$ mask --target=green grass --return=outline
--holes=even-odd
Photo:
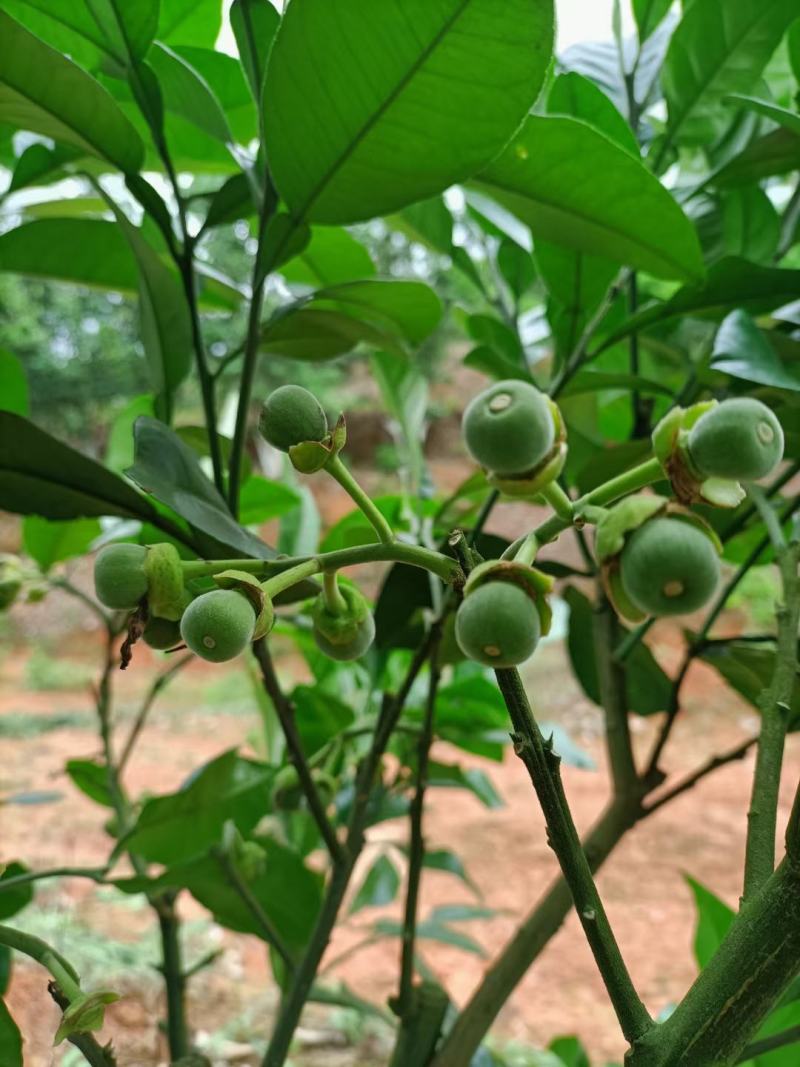
[[[50,715],[34,714],[24,711],[5,713],[0,720],[0,738],[15,739],[29,739],[63,729],[92,729],[94,724],[94,717],[87,712],[75,711],[68,711]]]
[[[25,686],[32,691],[55,691],[86,688],[94,679],[96,672],[94,668],[86,664],[52,656],[43,647],[37,647],[32,652],[25,666]]]

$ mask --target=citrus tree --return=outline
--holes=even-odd
[[[572,49],[555,60],[553,0],[291,0],[282,15],[268,0],[233,0],[225,27],[238,55],[215,49],[223,17],[219,1],[6,0],[0,13],[0,161],[8,172],[0,238],[2,271],[109,290],[135,303],[150,390],[116,420],[103,462],[56,439],[27,417],[25,369],[10,352],[0,358],[0,506],[24,518],[25,558],[3,561],[2,605],[58,587],[90,604],[108,644],[96,698],[102,758],[66,762],[73,785],[111,812],[109,857],[103,867],[33,870],[10,856],[0,882],[2,917],[13,918],[45,878],[80,877],[147,899],[160,931],[170,1060],[194,1064],[178,906],[190,894],[222,925],[263,941],[282,995],[274,1025],[251,1036],[265,1067],[284,1065],[305,1004],[314,999],[387,1015],[318,974],[330,937],[349,900],[359,907],[403,897],[403,920],[375,930],[399,941],[392,1067],[475,1067],[498,1062],[483,1042],[500,1008],[574,907],[619,1021],[628,1067],[795,1063],[800,1004],[800,803],[781,842],[775,837],[785,736],[800,723],[797,677],[798,585],[798,261],[800,28],[795,0],[694,0],[675,12],[668,0],[633,0],[634,36]],[[660,807],[754,747],[756,756],[740,911],[721,915],[703,949],[701,975],[669,1016],[655,1020],[635,988],[593,878],[620,840]],[[452,924],[482,912],[464,907],[419,915],[420,881],[435,871],[468,878],[456,853],[427,845],[423,827],[429,788],[461,786],[494,803],[490,778],[431,755],[437,738],[488,759],[502,757],[501,730],[528,772],[561,873],[497,954],[468,1002],[457,1007],[418,953],[422,937],[470,945]],[[127,763],[159,693],[193,657],[258,665],[264,758],[224,751],[173,793],[139,799],[126,786]],[[604,710],[610,798],[585,840],[578,837],[558,768],[569,747],[543,727],[517,670],[549,630],[554,595],[569,604],[568,652],[579,686]],[[401,441],[397,493],[374,500],[347,463],[347,424],[292,379],[294,367],[348,356],[366,360]],[[434,487],[422,445],[428,412],[423,347],[436,332],[471,339],[464,363],[487,379],[464,413],[463,437],[474,472],[448,497]],[[669,778],[662,767],[691,666],[700,659],[760,712],[759,733]],[[116,1053],[95,1038],[115,991],[83,988],[76,963],[16,926],[0,926],[0,945],[40,962],[64,1016],[57,1032],[93,1064],[111,1067]],[[782,586],[773,629],[733,639],[714,636],[718,616],[751,567],[774,561]],[[113,712],[142,642],[169,652],[128,735]],[[374,218],[438,281],[376,272]],[[371,827],[388,817],[408,820],[403,857],[382,855],[353,884]],[[668,675],[647,646],[653,620],[687,614],[680,665]],[[331,477],[351,496],[355,511],[320,539],[312,488]],[[510,543],[488,531],[507,500],[548,506],[550,515]],[[307,662],[314,684],[282,688],[270,653],[273,632],[290,637]],[[247,274],[230,278],[214,260],[215,236],[244,225]],[[96,600],[72,585],[63,563],[93,550]],[[3,1067],[22,1064],[21,1034],[3,1005],[0,1035]],[[653,750],[634,752],[632,716],[658,717]],[[263,397],[254,388],[260,367],[280,365],[284,385]],[[375,604],[359,589],[360,566],[384,565]],[[179,404],[196,389],[204,423],[186,426]],[[567,1042],[547,1062],[587,1063],[578,1043]],[[264,478],[258,457],[284,455],[283,479]],[[274,546],[255,532],[268,519],[280,520]]]

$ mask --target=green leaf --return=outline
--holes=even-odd
[[[43,572],[49,571],[55,563],[85,554],[89,549],[92,543],[101,534],[101,527],[97,519],[79,519],[63,522],[52,522],[34,515],[25,517],[23,524],[23,542],[25,550],[30,557],[35,560]]]
[[[348,315],[333,311],[301,308],[278,316],[265,326],[260,345],[262,351],[301,361],[320,362],[332,359],[349,352],[362,343],[378,348],[387,348],[402,357],[404,351],[396,339],[382,332],[370,323],[360,321]]]
[[[247,479],[242,488],[240,499],[240,521],[242,525],[257,525],[288,514],[300,506],[301,496],[298,491],[278,482],[255,475]]]
[[[9,352],[0,348],[0,410],[12,412],[23,416],[28,414],[29,407],[28,388],[27,380],[21,362]]]
[[[51,519],[70,519],[83,517],[116,516],[152,521],[157,515],[153,506],[124,480],[99,464],[55,439],[21,416],[0,411],[0,508],[24,515],[37,515]]]
[[[266,545],[239,525],[233,518],[225,502],[201,468],[196,453],[163,423],[142,415],[134,424],[135,454],[134,464],[124,472],[143,489],[171,508],[194,528],[223,545],[250,557],[269,558],[274,554]]]
[[[0,999],[0,1061],[7,1067],[23,1067],[22,1050],[22,1039],[19,1030],[10,1013],[4,1001]]]
[[[41,40],[59,52],[69,55],[73,61],[88,70],[97,70],[110,54],[109,43],[103,36],[85,4],[77,4],[72,0],[4,0],[3,9]],[[113,55],[112,59],[119,64],[123,63],[125,55]]]
[[[800,114],[780,106],[772,102],[741,94],[733,94],[727,98],[730,103],[742,106],[757,113],[797,135],[800,136]]]
[[[369,279],[375,274],[375,266],[366,248],[345,229],[334,227],[312,227],[311,240],[301,253],[283,266],[280,271],[287,282],[318,288],[349,282],[355,279]]]
[[[754,707],[759,709],[759,700],[764,692],[771,686],[775,668],[775,646],[771,644],[758,645],[746,642],[709,645],[701,654],[700,658],[719,673],[729,685]],[[796,680],[789,713],[789,729],[796,730],[800,725],[800,680]]]
[[[144,150],[138,134],[109,94],[92,78],[72,62],[40,41],[12,18],[0,10],[0,121],[68,143],[87,153],[107,160],[124,172],[137,171],[143,162]]]
[[[32,882],[27,883],[5,890],[0,889],[0,920],[5,921],[23,910],[32,902],[34,894],[34,886]],[[2,886],[2,882],[27,873],[30,868],[19,862],[10,862],[5,865],[0,876],[0,887]]]
[[[701,969],[705,967],[715,953],[735,918],[735,912],[709,890],[690,876],[686,880],[693,893],[697,910],[697,925],[695,933],[694,950],[697,963]]]
[[[760,181],[766,178],[785,174],[800,168],[800,136],[785,128],[779,128],[754,141],[715,174],[713,180],[716,185],[723,187],[740,185]]]
[[[601,704],[600,688],[593,630],[593,608],[591,602],[573,586],[568,586],[563,596],[570,608],[568,648],[573,671],[584,692],[595,704]],[[627,696],[630,710],[642,715],[649,715],[663,711],[668,707],[671,691],[671,682],[655,660],[649,648],[640,641],[627,660]]]
[[[128,243],[139,269],[139,296],[140,328],[158,413],[168,419],[171,415],[173,394],[187,375],[191,366],[193,346],[190,312],[184,292],[176,276],[160,259],[141,233],[111,200],[107,198],[121,231]]]
[[[659,395],[673,398],[674,391],[662,383],[637,375],[605,373],[587,369],[576,374],[560,394],[563,398],[584,393],[611,390],[615,390],[629,392],[633,390],[654,395]]]
[[[396,897],[400,886],[400,876],[392,861],[385,855],[380,855],[368,870],[350,905],[349,914],[354,914],[368,907],[381,907],[392,903]]]
[[[531,287],[536,279],[536,269],[531,254],[511,240],[503,238],[497,251],[497,266],[500,273],[518,303]]]
[[[426,851],[422,862],[425,868],[451,874],[458,878],[478,894],[478,888],[469,876],[460,857],[450,850],[444,849]]]
[[[673,0],[632,0],[633,11],[638,30],[639,41],[644,42],[661,22],[673,6]]]
[[[389,224],[401,231],[411,240],[421,244],[431,250],[446,255],[450,255],[453,247],[453,217],[442,196],[437,196],[405,207],[400,213],[389,217]]]
[[[467,935],[455,930],[443,923],[431,919],[427,919],[418,923],[416,929],[416,938],[421,941],[428,940],[454,947],[481,957],[486,957],[487,953],[477,941]],[[375,932],[382,937],[402,937],[402,924],[395,919],[379,919],[374,925]]]
[[[553,13],[550,1],[507,0],[499,22],[495,0],[442,0],[434,5],[420,0],[402,0],[378,7],[352,0],[332,6],[327,0],[295,0],[285,13],[270,56],[265,87],[266,150],[275,183],[294,217],[329,223],[351,222],[394,211],[441,191],[481,169],[500,152],[533,103],[544,78],[552,47]],[[347,79],[342,79],[342,58],[347,55]]]
[[[160,40],[173,46],[193,46],[213,48],[222,27],[222,6],[219,0],[161,0],[160,7],[159,27],[157,36]]]
[[[85,218],[48,218],[27,223],[0,234],[0,270],[36,277],[47,278],[130,295],[137,295],[139,288],[139,272],[132,248],[118,225],[109,221]],[[201,304],[218,309],[234,310],[241,302],[241,293],[219,276],[201,272]]]
[[[376,328],[404,339],[416,347],[437,327],[442,315],[442,303],[432,288],[420,282],[404,281],[365,280],[340,283],[317,291],[310,306],[314,308],[339,310],[370,323]]]
[[[239,173],[226,180],[216,191],[210,201],[206,218],[202,228],[203,232],[211,228],[238,220],[255,214],[255,207],[252,194],[251,183],[245,174]]]
[[[149,52],[148,61],[157,76],[166,109],[180,116],[211,137],[225,144],[231,143],[233,138],[221,105],[208,84],[186,59],[170,48],[159,43]]]
[[[746,258],[751,261],[767,264],[772,262],[780,239],[781,223],[780,218],[767,193],[758,186],[754,185],[730,191],[722,196],[722,223],[724,247],[727,254]]]
[[[157,32],[159,16],[159,0],[138,0],[134,4],[121,0],[85,0],[86,5],[110,47],[110,52],[119,57],[130,57],[135,60],[140,59],[145,55]]]
[[[111,795],[108,772],[105,766],[95,761],[84,759],[70,759],[65,766],[66,772],[76,787],[85,795],[97,803],[105,807],[114,808],[114,801]]]
[[[66,145],[56,145],[51,148],[38,142],[27,147],[17,160],[7,192],[12,192],[33,185],[45,185],[61,179],[66,175],[65,166],[79,157],[81,153],[73,147]]]
[[[276,9],[269,0],[234,0],[230,10],[230,22],[236,41],[242,65],[245,71],[254,99],[260,105],[262,98],[268,53],[280,23],[280,17]]]
[[[783,365],[777,352],[766,336],[747,313],[741,310],[736,310],[726,317],[720,327],[715,339],[711,365],[713,369],[747,381],[778,388],[800,391],[800,376],[789,372]]]
[[[568,116],[581,120],[599,131],[639,160],[640,154],[638,143],[631,127],[606,94],[591,81],[578,72],[567,72],[557,76],[553,82],[547,101],[547,114]]]
[[[602,134],[577,119],[551,116],[529,116],[519,133],[500,157],[475,180],[478,188],[492,196],[531,228],[533,236],[647,271],[661,278],[700,279],[704,272],[700,246],[694,228],[670,194],[644,166]]]
[[[465,769],[458,765],[448,765],[433,761],[429,767],[429,784],[433,787],[460,788],[470,791],[486,807],[493,810],[504,806],[504,802],[493,786],[488,776],[482,771],[476,768]]]
[[[311,757],[329,741],[340,734],[354,722],[354,714],[351,708],[333,695],[318,688],[302,685],[293,690],[291,698],[296,710],[296,719],[298,731],[307,757]]]
[[[787,36],[790,62],[796,81],[800,82],[800,17],[791,26]]]
[[[712,266],[704,283],[681,288],[669,299],[646,308],[630,318],[604,341],[602,348],[610,347],[631,334],[645,329],[653,325],[686,315],[713,318],[721,318],[733,308],[742,308],[755,313],[769,311],[796,299],[800,288],[800,270],[792,270],[764,267],[739,258],[725,258]]]
[[[154,863],[177,864],[206,852],[220,841],[223,825],[231,819],[242,834],[250,833],[268,808],[269,787],[274,774],[272,769],[239,756],[235,750],[229,750],[197,771],[182,788],[174,793],[146,800],[130,834],[125,840],[125,848]]]
[[[721,123],[727,122],[721,102],[730,94],[747,92],[756,82],[789,25],[797,15],[796,0],[737,0],[734,5],[725,0],[695,0],[686,10],[672,37],[664,64],[662,82],[669,109],[669,128],[673,136],[680,134],[681,140],[697,144],[707,143],[715,131],[715,119],[721,116]]]

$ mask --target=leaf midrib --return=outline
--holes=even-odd
[[[299,213],[298,220],[304,219],[313,204],[326,186],[362,143],[371,131],[394,103],[449,33],[470,4],[472,0],[461,0],[457,10],[449,17],[420,54],[417,60],[404,75],[385,99],[356,133],[344,150],[333,162],[312,189]]]

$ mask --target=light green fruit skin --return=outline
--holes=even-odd
[[[94,569],[95,590],[97,597],[106,607],[117,610],[133,610],[146,594],[148,585],[144,567],[147,551],[144,546],[133,544],[115,544],[102,547],[95,560]]]
[[[753,481],[764,477],[774,470],[783,456],[784,436],[782,428],[775,414],[763,403],[753,398],[737,398],[725,401],[703,414],[691,429],[687,444],[689,455],[694,466],[704,476],[746,481]]]
[[[347,606],[347,610],[339,613],[329,612],[322,594],[315,600],[312,611],[314,639],[321,651],[331,658],[341,661],[348,661],[360,658],[371,647],[375,634],[375,625],[368,603],[357,588],[347,585],[340,585],[339,591]]]
[[[466,596],[456,614],[455,635],[460,648],[468,658],[485,666],[496,668],[511,668],[524,662],[533,654],[541,635],[541,622],[532,598],[518,586],[508,581],[492,581],[479,586]]]
[[[333,642],[315,626],[313,631],[316,644],[321,651],[330,658],[339,661],[349,661],[357,659],[364,655],[371,646],[375,636],[375,623],[371,614],[365,617],[357,626],[355,633],[346,641]]]
[[[536,468],[552,450],[555,440],[555,425],[546,397],[532,385],[524,381],[509,380],[498,382],[475,397],[464,412],[462,430],[467,448],[475,460],[488,470],[499,475],[520,475]]]
[[[699,609],[711,599],[719,583],[720,565],[716,549],[709,537],[695,526],[679,519],[666,517],[650,520],[633,533],[626,543],[620,558],[620,579],[625,593],[636,607],[649,615],[668,616],[685,614]]]
[[[256,620],[255,610],[246,596],[234,590],[217,589],[199,596],[188,606],[181,620],[180,628],[183,639],[190,650],[200,657],[210,662],[223,662],[234,658],[243,652],[252,641]]]
[[[327,419],[324,411],[316,397],[309,391],[297,385],[285,385],[274,391],[264,403],[259,422],[259,430],[265,440],[279,450],[288,452],[290,448],[308,441],[321,441],[328,433]]]
[[[173,648],[181,644],[182,639],[180,626],[179,622],[155,617],[151,617],[146,624],[143,634],[143,638],[146,644],[153,649],[161,651]]]

